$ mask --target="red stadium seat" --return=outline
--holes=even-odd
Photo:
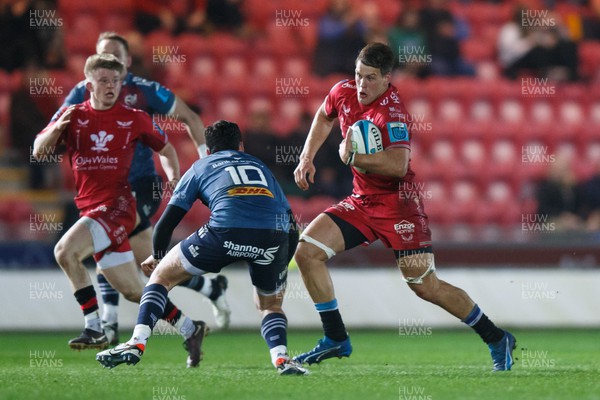
[[[450,202],[452,206],[454,222],[463,223],[471,223],[475,221],[476,215],[473,211],[477,209],[480,194],[477,186],[474,182],[467,180],[461,180],[454,183],[451,188],[451,198]]]
[[[578,48],[580,64],[580,73],[583,77],[596,82],[600,79],[600,44],[596,41],[584,41],[579,44]]]
[[[498,224],[506,226],[514,225],[520,221],[521,212],[518,198],[513,191],[510,184],[504,181],[494,181],[489,183],[480,207],[482,222],[489,224],[489,223]]]
[[[473,37],[462,41],[460,46],[461,52],[465,60],[474,63],[479,63],[485,61],[490,61],[495,59],[495,55],[496,51],[495,47],[495,43],[487,41],[482,41],[481,37]]]

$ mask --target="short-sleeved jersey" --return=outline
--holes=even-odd
[[[410,149],[410,133],[408,123],[411,119],[403,103],[400,99],[397,89],[392,85],[378,98],[369,105],[363,105],[358,101],[355,80],[345,80],[336,84],[330,91],[325,100],[325,113],[331,118],[338,117],[343,138],[347,131],[357,120],[368,120],[375,124],[381,132],[384,150],[396,147]],[[370,173],[361,173],[352,167],[354,193],[361,195],[390,193],[398,191],[400,182],[411,182],[415,174],[408,166],[408,170],[404,178],[399,178]]]
[[[103,203],[122,195],[132,197],[128,176],[136,145],[140,142],[156,151],[160,151],[168,142],[167,135],[155,125],[148,114],[140,110],[135,110],[118,102],[109,110],[94,110],[88,100],[76,107],[72,113],[70,122],[61,135],[59,140],[65,143],[74,174],[77,193],[75,200],[78,209],[83,210]],[[63,106],[43,132],[50,128],[67,108]]]
[[[143,110],[149,114],[160,114],[169,115],[174,111],[175,103],[175,95],[167,88],[154,81],[150,81],[129,73],[125,77],[118,101],[132,108]],[[153,159],[153,151],[139,142],[136,150],[128,181],[132,182],[142,177],[156,175],[156,171]],[[81,81],[73,88],[66,98],[63,106],[68,106],[74,104],[79,104],[89,99],[90,93],[85,86],[85,81]]]
[[[289,230],[290,219],[288,213],[290,206],[280,186],[267,166],[259,159],[243,152],[227,150],[218,152],[195,162],[181,179],[174,191],[169,204],[177,206],[187,211],[191,208],[195,200],[200,199],[211,211],[209,225],[218,228],[248,228],[281,230],[285,232]]]

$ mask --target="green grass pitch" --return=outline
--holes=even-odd
[[[257,329],[253,331],[214,332],[206,338],[203,348],[205,356],[198,369],[185,369],[185,354],[178,336],[168,335],[152,336],[142,362],[135,366],[122,365],[112,370],[104,369],[95,360],[95,351],[74,352],[67,348],[67,341],[77,332],[41,333],[0,333],[0,399],[76,399],[132,399],[156,400],[235,399],[353,399],[426,400],[481,399],[600,399],[600,343],[597,330],[514,330],[519,344],[514,354],[517,359],[511,372],[493,373],[487,348],[475,334],[466,329],[452,331],[428,329],[421,332],[381,331],[351,331],[354,352],[350,358],[326,360],[319,365],[311,366],[309,376],[278,376],[270,363],[268,352]],[[291,329],[288,346],[292,355],[311,348],[320,336],[318,331],[300,331]],[[121,332],[124,339],[130,332]]]

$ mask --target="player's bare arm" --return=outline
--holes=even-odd
[[[303,190],[307,190],[310,183],[314,183],[314,177],[316,170],[313,161],[316,154],[325,141],[332,130],[335,119],[327,116],[325,112],[325,103],[323,103],[316,113],[314,118],[302,152],[299,159],[299,163],[294,172],[295,181],[298,187]]]
[[[177,154],[175,148],[168,142],[159,153],[161,165],[167,177],[170,186],[174,187],[180,178],[180,167]]]
[[[350,132],[348,132],[340,144],[339,149],[339,154],[341,161],[345,164],[351,163],[352,165],[365,170],[370,173],[401,178],[405,176],[408,170],[410,151],[404,148],[390,148],[378,153],[370,154],[360,154],[354,153],[351,158],[352,149]]]
[[[75,104],[66,109],[64,113],[60,117],[50,128],[44,131],[37,136],[34,142],[33,151],[33,155],[36,159],[50,153],[52,148],[56,145],[59,138],[70,122],[73,110],[75,109]]]
[[[200,147],[205,144],[204,132],[205,128],[201,118],[180,98],[176,96],[175,103],[175,108],[172,115],[179,121],[185,124],[186,131],[198,150],[200,157],[206,156],[205,146]]]

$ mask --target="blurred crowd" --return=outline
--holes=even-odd
[[[359,49],[369,42],[378,41],[387,42],[397,54],[398,63],[395,74],[420,79],[435,76],[476,76],[478,66],[463,55],[463,43],[473,37],[473,29],[467,16],[453,12],[452,2],[443,0],[404,1],[392,24],[383,23],[385,10],[372,1],[329,0],[327,7],[316,21],[316,37],[311,63],[314,76],[325,77],[340,74],[352,79],[354,60]],[[0,69],[6,72],[23,71],[22,84],[12,91],[7,136],[3,141],[11,150],[3,153],[25,165],[29,159],[30,146],[36,133],[44,127],[63,100],[60,96],[30,96],[30,77],[43,77],[47,70],[64,69],[68,55],[65,49],[64,26],[56,29],[30,29],[31,12],[61,10],[56,0],[1,0],[0,5]],[[525,76],[572,82],[581,81],[577,46],[582,40],[600,40],[600,1],[535,1],[536,8],[548,11],[542,18],[554,21],[550,26],[528,26],[523,22],[532,8],[526,3],[513,2],[513,17],[505,19],[496,32],[495,62],[501,75],[510,80]],[[159,80],[164,72],[149,65],[143,50],[144,37],[155,32],[165,32],[175,37],[186,33],[209,39],[215,33],[225,33],[241,38],[251,38],[262,35],[261,28],[249,22],[244,0],[134,0],[133,32],[120,32],[129,37],[134,61],[131,72]],[[285,135],[273,134],[274,114],[265,110],[248,110],[248,124],[245,136],[247,150],[263,159],[281,181],[287,193],[304,197],[322,195],[340,198],[351,189],[351,173],[336,157],[340,132],[334,130],[316,160],[318,171],[315,184],[308,193],[300,193],[293,181],[293,173],[315,110],[306,109],[298,126]],[[582,220],[588,218],[600,205],[599,177],[577,186],[577,190],[565,190],[564,180],[551,173],[546,183],[541,184],[538,193],[540,211],[553,215],[567,212]],[[50,188],[56,185],[56,174],[31,163],[30,188]],[[587,12],[580,15],[571,14],[565,19],[553,9],[563,3],[586,7]],[[502,4],[498,1],[464,1],[463,5],[481,3]],[[190,105],[195,106],[202,117],[202,107],[192,101]],[[579,193],[588,193],[587,200],[583,201]],[[564,222],[570,226],[576,222]]]
[[[596,232],[600,231],[600,164],[595,174],[589,178],[581,180],[576,178],[571,161],[565,157],[559,157],[549,168],[547,177],[537,183],[535,196],[538,204],[537,213],[540,219],[547,220],[558,231],[583,231]]]

